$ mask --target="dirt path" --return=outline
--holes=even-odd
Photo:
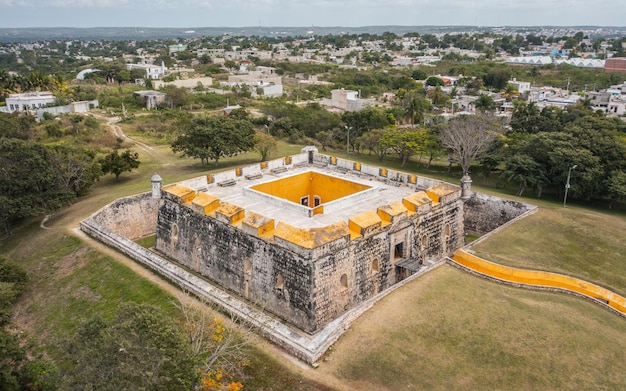
[[[126,135],[121,127],[117,123],[121,121],[121,117],[106,117],[102,115],[98,114],[90,114],[97,118],[106,121],[106,123],[112,133],[117,137],[123,140],[135,145],[150,155],[155,157],[155,152],[154,148],[149,145],[131,138]]]

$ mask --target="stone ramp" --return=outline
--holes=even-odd
[[[458,266],[473,273],[498,281],[522,287],[564,292],[581,296],[608,308],[622,317],[626,317],[626,298],[607,289],[580,279],[550,272],[519,269],[492,263],[460,249],[456,251],[450,261],[453,265]]]

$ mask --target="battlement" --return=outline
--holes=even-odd
[[[347,239],[354,240],[369,236],[409,215],[430,213],[431,209],[458,200],[460,196],[460,189],[446,184],[439,184],[424,191],[418,191],[402,198],[358,213],[349,217],[345,220],[317,227],[299,226],[297,216],[292,219],[283,210],[279,221],[254,210],[254,205],[247,209],[234,203],[224,201],[207,191],[198,191],[180,184],[163,187],[163,199],[185,206],[197,213],[236,227],[254,236],[278,243],[289,243],[305,249],[312,249],[323,246],[337,240]],[[295,193],[293,180],[276,186],[276,181],[270,181],[252,187],[265,189],[265,192],[287,193],[291,188]],[[356,193],[374,187],[352,182],[347,185],[355,189]],[[296,180],[308,180],[308,171],[296,175]],[[335,181],[331,183],[337,188],[338,183]],[[313,173],[318,178],[322,176],[318,173]],[[346,196],[341,189],[339,194]]]

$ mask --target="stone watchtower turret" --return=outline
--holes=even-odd
[[[155,171],[153,175],[151,178],[152,198],[159,199],[161,198],[161,191],[162,179]]]

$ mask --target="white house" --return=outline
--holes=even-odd
[[[11,113],[17,111],[19,112],[24,111],[33,111],[38,109],[55,103],[56,99],[52,93],[48,91],[42,92],[33,92],[17,94],[10,94],[6,99],[6,106],[4,111]]]
[[[359,98],[359,91],[347,90],[343,89],[336,89],[331,91],[331,99],[324,99],[322,103],[324,105],[329,106],[343,110],[348,111],[358,111],[363,110],[366,106],[371,105],[371,102],[366,101]]]
[[[126,64],[126,69],[128,70],[137,69],[141,69],[145,70],[146,74],[146,78],[153,79],[160,79],[165,73],[166,69],[163,61],[160,66],[155,65],[151,64]]]
[[[512,78],[514,79],[508,81],[508,84],[513,85],[520,94],[522,94],[526,92],[530,92],[531,88],[531,83],[529,82],[517,81],[516,78]]]

